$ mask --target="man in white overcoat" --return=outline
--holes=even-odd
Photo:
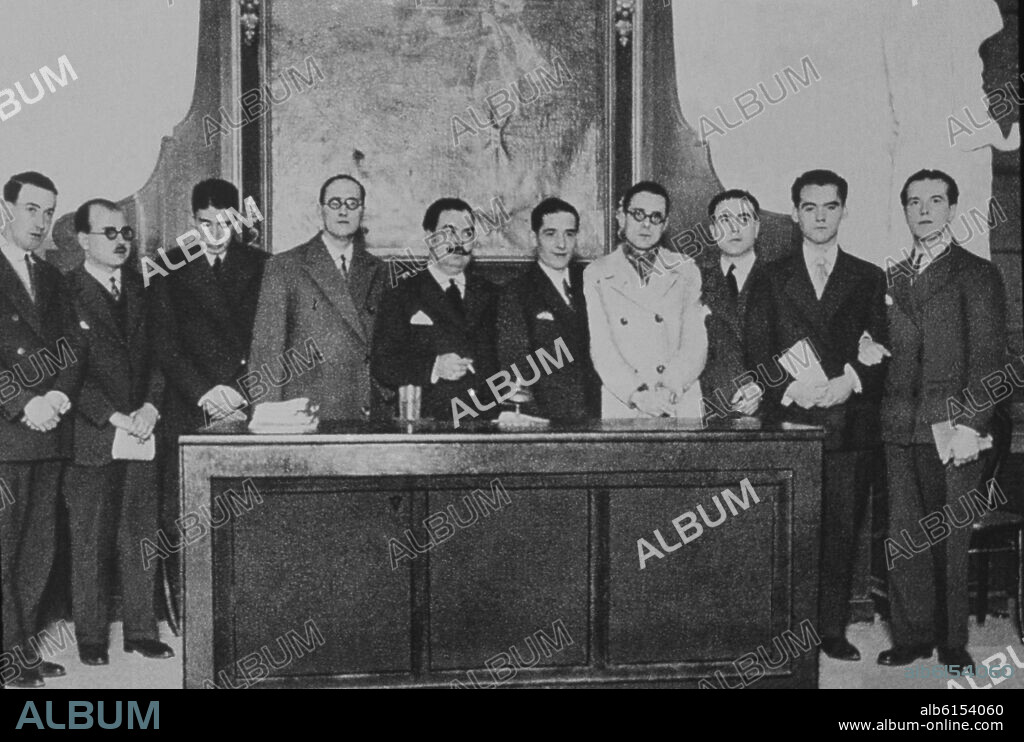
[[[670,196],[660,184],[647,181],[632,186],[623,197],[617,216],[622,241],[613,252],[589,265],[584,274],[584,291],[587,302],[593,364],[602,381],[602,418],[644,417],[701,418],[701,392],[698,380],[707,356],[706,311],[701,302],[701,276],[693,260],[660,245],[670,209]]]

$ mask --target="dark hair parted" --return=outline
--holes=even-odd
[[[321,187],[319,195],[319,202],[322,206],[325,202],[325,197],[327,190],[332,183],[341,180],[349,180],[358,186],[360,193],[360,200],[365,204],[366,189],[359,180],[352,176],[347,174],[339,174],[331,177],[326,180]]]
[[[423,217],[422,226],[425,231],[430,232],[436,231],[438,223],[441,213],[447,210],[463,211],[468,212],[472,217],[473,211],[469,204],[461,199],[452,197],[444,197],[433,202],[427,209]]]
[[[953,177],[943,171],[935,169],[921,169],[910,176],[906,181],[901,190],[900,195],[901,205],[906,209],[908,198],[908,193],[909,187],[912,183],[927,180],[939,180],[945,183],[947,187],[947,196],[950,206],[958,204],[959,194],[959,189],[957,184]]]
[[[543,225],[543,220],[546,215],[557,213],[569,213],[573,215],[575,219],[576,228],[578,231],[580,219],[577,209],[567,202],[556,197],[550,197],[541,201],[531,212],[531,228],[534,233],[538,233]]]
[[[716,194],[710,201],[707,208],[708,217],[713,217],[716,209],[723,201],[735,199],[749,202],[754,211],[756,217],[759,219],[760,215],[760,206],[758,201],[752,194],[745,190],[739,189],[729,189]]]
[[[240,197],[238,188],[226,180],[213,178],[205,180],[197,184],[192,190],[191,205],[193,214],[207,208],[224,209],[233,208],[237,210],[240,205]]]
[[[796,178],[791,188],[791,199],[794,207],[799,207],[801,191],[808,186],[835,186],[841,203],[845,207],[848,194],[848,182],[836,173],[830,170],[822,169],[818,169],[805,172]]]
[[[100,206],[110,211],[121,212],[122,210],[117,204],[109,200],[100,198],[95,198],[87,201],[80,206],[76,211],[74,217],[74,228],[76,233],[88,233],[92,231],[92,227],[90,219],[91,208],[94,206]]]
[[[650,193],[662,197],[665,201],[666,217],[668,215],[671,205],[671,199],[666,189],[659,183],[652,181],[640,181],[629,188],[622,198],[621,207],[624,211],[628,211],[632,200],[635,195],[642,192]]]
[[[11,176],[3,188],[3,196],[4,200],[12,204],[17,203],[21,190],[24,185],[31,185],[50,192],[57,196],[58,192],[55,185],[51,179],[35,171],[28,171]]]

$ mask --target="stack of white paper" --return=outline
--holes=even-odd
[[[810,386],[827,383],[828,379],[814,350],[806,340],[800,340],[780,356],[778,360],[780,365],[797,381]],[[793,400],[785,396],[781,404],[788,406]]]
[[[116,460],[128,460],[151,461],[155,458],[155,438],[152,434],[144,440],[140,440],[123,429],[117,428],[115,432],[115,436],[112,447],[112,458]]]
[[[249,425],[249,430],[254,433],[263,434],[291,434],[316,432],[319,424],[317,414],[319,407],[310,403],[309,398],[298,398],[276,403],[261,403],[255,407],[252,420]]]

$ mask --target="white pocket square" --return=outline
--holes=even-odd
[[[411,317],[409,324],[420,326],[433,326],[433,323],[429,316],[425,314],[421,309]]]
[[[548,311],[542,311],[536,315],[536,319],[541,320],[554,321],[554,317],[552,313]]]

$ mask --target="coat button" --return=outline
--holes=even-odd
[[[661,323],[663,322],[663,318],[660,314],[656,314],[654,318],[656,323]]]
[[[245,359],[241,359],[240,364],[241,365],[247,365],[247,360]]]
[[[23,348],[18,348],[16,353],[20,356],[22,356],[26,355],[26,350]]]
[[[657,373],[662,374],[665,370],[665,366],[663,365],[658,365],[656,369]]]
[[[628,322],[626,318],[625,317],[621,317],[620,320],[621,325],[628,325]]]
[[[18,314],[15,314],[11,315],[11,320],[14,322],[18,322],[19,320],[20,319]]]

